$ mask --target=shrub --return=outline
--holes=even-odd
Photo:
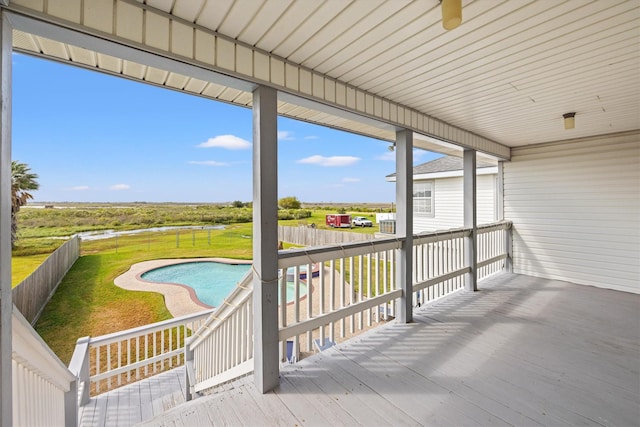
[[[280,199],[278,203],[279,207],[282,209],[300,209],[301,205],[301,203],[296,197],[292,196],[288,197],[285,197]]]

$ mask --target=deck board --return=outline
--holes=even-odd
[[[184,402],[184,368],[177,368],[160,374],[113,390],[91,398],[88,404],[81,407],[79,413],[80,426],[88,427],[131,426],[151,419]]]
[[[407,325],[391,322],[281,370],[281,385],[271,393],[259,394],[250,375],[209,394],[159,414],[157,395],[150,400],[153,412],[141,407],[142,426],[270,425],[297,426],[334,425],[442,425],[514,425],[518,426],[637,425],[640,418],[640,295],[631,294],[512,274],[502,274],[480,283],[480,292],[458,294],[424,306],[415,312],[415,322]],[[97,400],[84,409],[94,420],[104,420],[105,404]],[[179,399],[166,388],[164,400],[177,404]],[[159,392],[161,377],[147,391]],[[129,404],[134,401],[134,394],[128,394]],[[140,383],[139,391],[147,387]]]

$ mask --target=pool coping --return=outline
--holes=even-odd
[[[161,283],[151,282],[141,279],[141,275],[147,271],[156,268],[172,265],[191,262],[216,262],[230,264],[241,264],[248,265],[252,264],[252,260],[243,260],[217,257],[215,258],[184,258],[162,259],[152,260],[140,262],[132,265],[129,270],[114,279],[115,285],[123,289],[135,291],[157,292],[163,294],[165,305],[172,316],[177,317],[214,308],[199,301],[191,287],[184,285],[172,283]]]

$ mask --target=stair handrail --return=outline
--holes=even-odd
[[[12,352],[13,409],[13,425],[55,425],[76,426],[78,416],[77,378],[64,364],[31,326],[15,305],[13,305],[12,318]]]

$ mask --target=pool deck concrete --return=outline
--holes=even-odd
[[[170,313],[175,317],[186,315],[212,308],[197,299],[194,292],[190,287],[178,284],[168,283],[156,283],[143,280],[140,276],[145,272],[152,269],[170,265],[179,264],[189,262],[196,262],[209,261],[234,264],[251,264],[252,260],[242,260],[223,258],[183,258],[179,259],[162,259],[146,261],[138,263],[132,265],[129,270],[116,278],[113,282],[119,287],[127,290],[138,291],[157,292],[163,294],[166,306]]]

